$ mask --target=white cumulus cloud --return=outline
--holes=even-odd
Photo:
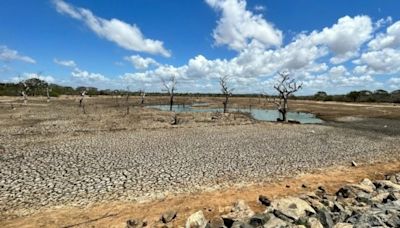
[[[72,60],[62,60],[54,59],[54,63],[55,63],[62,66],[69,67],[76,67],[76,63]]]
[[[158,62],[151,58],[144,58],[138,55],[131,55],[133,56],[128,56],[124,57],[124,61],[125,60],[129,62],[137,69],[146,69],[150,67],[151,65],[158,66],[159,64]]]
[[[109,79],[103,75],[102,74],[89,72],[88,71],[79,69],[80,68],[75,68],[73,72],[71,72],[72,77],[81,81],[88,82],[102,82],[109,81]]]
[[[400,71],[400,50],[393,49],[389,48],[384,48],[386,49],[375,51],[364,52],[359,59],[354,62],[358,64],[363,64],[367,66],[368,70],[373,72],[375,74],[390,74],[395,73]]]
[[[371,40],[368,45],[372,50],[380,50],[386,48],[395,48],[400,47],[400,21],[397,21],[397,22],[393,24],[386,29],[386,33],[380,33],[374,38],[376,39]]]
[[[264,47],[279,46],[282,44],[282,32],[274,27],[272,23],[268,22],[259,14],[254,14],[246,9],[246,1],[242,0],[206,0],[207,4],[217,11],[221,13],[221,17],[217,23],[217,27],[213,30],[213,36],[217,45],[228,45],[232,50],[240,51],[244,49],[250,44]]]
[[[17,60],[29,63],[36,63],[36,61],[32,58],[28,56],[20,55],[18,52],[18,51],[10,49],[6,46],[2,45],[0,45],[0,60],[8,62],[9,61]]]
[[[11,81],[16,83],[21,81],[24,80],[33,78],[37,78],[41,80],[46,81],[48,83],[55,83],[56,81],[56,80],[53,76],[49,75],[45,75],[38,73],[22,73],[24,74],[14,77],[11,78]]]
[[[169,51],[164,48],[162,41],[150,39],[146,38],[135,24],[132,25],[118,19],[113,18],[109,20],[94,15],[90,10],[76,7],[61,0],[54,0],[57,12],[68,15],[73,18],[83,22],[94,32],[99,36],[115,43],[121,47],[130,50],[155,54],[160,54],[167,57],[171,55]]]
[[[340,18],[336,24],[329,28],[324,28],[321,32],[317,33],[312,36],[313,41],[316,45],[320,44],[325,45],[332,51],[334,52],[335,56],[331,60],[332,63],[337,64],[344,62],[351,58],[356,56],[362,44],[363,44],[370,39],[373,31],[373,25],[371,19],[367,16],[358,16],[352,17],[347,16]]]

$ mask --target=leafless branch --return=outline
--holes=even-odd
[[[288,104],[288,100],[289,96],[301,89],[303,85],[302,83],[298,84],[297,83],[295,79],[290,78],[290,76],[288,72],[279,72],[280,80],[279,78],[278,83],[273,86],[274,88],[278,93],[279,101],[278,101],[274,98],[272,102],[277,105],[278,109],[278,110],[282,116],[282,121],[287,121],[286,114],[287,114]]]
[[[229,98],[232,94],[233,88],[229,88],[228,82],[229,78],[228,75],[223,75],[225,76],[220,77],[219,82],[221,87],[221,91],[224,96],[225,96],[225,100],[223,102],[223,110],[225,114],[227,111],[227,107],[229,99]]]
[[[169,77],[167,81],[166,79],[161,77],[161,81],[164,87],[166,92],[169,94],[170,98],[170,111],[172,111],[172,109],[174,101],[174,94],[176,90],[177,80],[176,76],[174,75],[173,75]]]

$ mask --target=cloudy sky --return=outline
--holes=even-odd
[[[173,75],[178,77],[178,92],[219,92],[218,77],[229,76],[231,85],[236,92],[271,93],[277,71],[287,71],[298,80],[304,82],[304,88],[299,94],[311,94],[321,90],[334,94],[363,89],[385,89],[391,91],[400,88],[400,2],[396,0],[360,0],[356,1],[340,0],[333,1],[305,0],[294,1],[290,0],[128,0],[110,1],[56,0],[1,0],[0,5],[0,81],[14,81],[37,76],[50,82],[73,86],[91,86],[115,89],[129,87],[133,90],[161,91],[160,78]]]

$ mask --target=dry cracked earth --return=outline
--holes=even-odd
[[[159,197],[167,193],[191,192],[236,184],[243,184],[263,181],[280,176],[285,176],[338,164],[348,164],[353,160],[360,162],[369,162],[395,159],[399,157],[400,140],[397,131],[400,121],[393,121],[387,126],[376,125],[377,131],[367,131],[360,127],[343,127],[337,124],[329,125],[290,125],[266,123],[259,123],[247,125],[188,127],[181,127],[166,129],[142,130],[131,130],[112,132],[83,132],[70,137],[61,137],[56,140],[46,140],[46,135],[36,137],[20,136],[0,132],[0,213],[5,216],[21,209],[38,209],[44,207],[62,205],[85,205],[92,202],[115,200],[139,200]],[[380,127],[389,131],[379,131]]]

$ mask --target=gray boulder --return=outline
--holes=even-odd
[[[288,198],[284,198],[277,200],[275,200],[272,204],[273,209],[274,207],[274,214],[283,214],[283,215],[296,221],[297,220],[302,217],[304,217],[311,214],[315,214],[316,213],[314,209],[305,201],[299,198],[293,197],[286,197]]]
[[[168,223],[172,221],[172,220],[176,218],[177,212],[175,211],[169,211],[165,212],[163,215],[162,213],[161,220],[164,223]]]
[[[324,228],[320,221],[317,218],[313,217],[309,217],[307,221],[307,227],[312,228]]]
[[[208,222],[208,221],[205,217],[202,211],[197,211],[197,212],[191,215],[187,220],[185,226],[185,228],[204,228],[207,226]]]
[[[271,215],[270,214],[270,218],[266,224],[264,224],[264,227],[267,228],[283,228],[288,227],[288,223],[281,219],[276,217],[277,216]]]
[[[328,211],[324,210],[319,210],[317,214],[317,217],[323,226],[325,228],[332,228],[334,224],[333,221],[332,217]]]
[[[252,216],[249,221],[249,224],[253,226],[254,227],[259,227],[264,225],[270,218],[271,217],[267,214],[256,214]]]
[[[226,226],[230,227],[230,223],[231,224],[236,221],[244,218],[248,218],[254,215],[254,213],[251,209],[243,200],[240,200],[236,202],[231,210],[231,212],[227,214],[222,216],[222,220],[223,219]]]

